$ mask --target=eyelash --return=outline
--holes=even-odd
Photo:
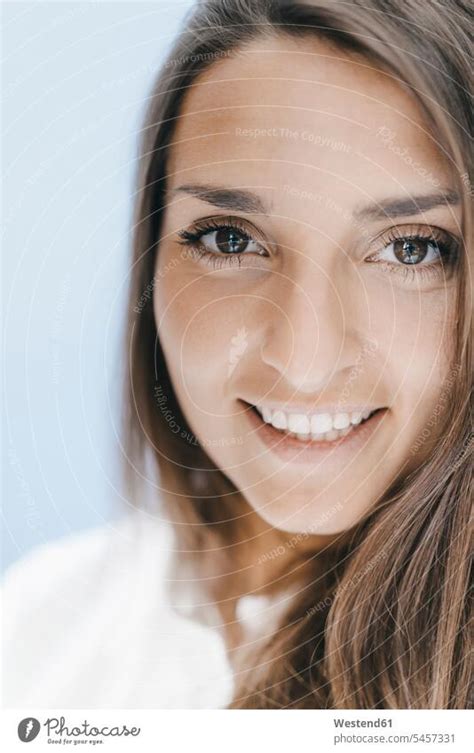
[[[200,259],[204,258],[215,268],[219,269],[225,266],[229,266],[236,265],[240,266],[243,254],[218,254],[207,250],[200,242],[202,237],[212,231],[225,229],[230,230],[232,229],[237,230],[249,240],[254,240],[248,231],[248,227],[237,218],[230,217],[228,218],[212,218],[197,223],[189,230],[180,231],[178,234],[181,239],[180,244],[186,246]]]
[[[441,260],[427,264],[407,264],[375,260],[377,253],[365,258],[367,262],[383,265],[390,273],[401,275],[404,279],[417,279],[435,276],[439,276],[441,270],[448,271],[454,267],[457,260],[458,244],[454,237],[445,231],[433,226],[419,226],[399,227],[395,226],[372,240],[370,244],[377,243],[382,252],[387,246],[397,241],[421,240],[434,243],[440,254]],[[190,229],[179,232],[180,244],[188,247],[198,259],[205,259],[213,268],[220,269],[226,266],[241,266],[242,257],[250,254],[244,253],[228,254],[212,252],[205,248],[201,242],[203,237],[213,231],[220,230],[237,230],[250,241],[254,241],[264,249],[264,245],[252,235],[247,225],[238,218],[230,217],[228,218],[210,218],[197,223]]]
[[[459,243],[450,233],[434,226],[422,226],[412,225],[410,226],[396,226],[386,231],[371,241],[378,244],[379,251],[366,258],[366,262],[382,264],[389,273],[401,275],[404,280],[425,279],[439,277],[442,272],[448,279],[458,260]],[[410,241],[413,240],[431,242],[437,249],[440,257],[436,262],[414,265],[383,261],[377,261],[374,257],[389,245],[397,241]]]

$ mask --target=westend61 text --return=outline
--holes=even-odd
[[[381,728],[392,727],[392,719],[380,718],[373,720],[360,719],[348,720],[336,718],[333,720],[335,726],[340,728],[343,727],[347,727],[351,728],[355,727],[372,728]]]

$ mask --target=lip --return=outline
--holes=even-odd
[[[303,464],[314,464],[330,456],[339,462],[361,449],[369,440],[388,412],[388,408],[375,408],[376,412],[367,420],[355,426],[348,434],[331,442],[312,440],[302,440],[284,433],[265,423],[258,413],[254,406],[242,401],[246,408],[245,414],[257,437],[272,453],[282,461]]]
[[[291,402],[283,403],[274,402],[265,400],[265,402],[252,404],[245,402],[246,406],[251,406],[258,405],[273,410],[280,410],[286,413],[300,413],[308,415],[317,414],[329,413],[333,415],[337,413],[348,413],[370,411],[374,411],[380,409],[381,405],[371,405],[368,403],[361,404],[361,403],[346,404],[336,403],[318,404],[310,406]]]

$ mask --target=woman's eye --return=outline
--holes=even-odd
[[[247,267],[253,265],[256,256],[261,257],[270,257],[265,241],[256,240],[251,228],[240,227],[238,222],[230,217],[227,221],[210,219],[197,224],[193,227],[179,232],[180,244],[186,246],[197,259],[206,263],[217,269],[221,269],[226,265],[234,264],[240,268],[243,259],[249,256]],[[255,229],[255,235],[260,236],[259,230]]]
[[[434,239],[416,238],[405,238],[396,240],[385,246],[383,250],[377,255],[378,259],[384,261],[394,263],[400,263],[404,265],[417,265],[423,262],[428,263],[432,263],[440,260],[442,253]]]
[[[387,272],[404,276],[403,280],[407,282],[413,281],[436,280],[442,277],[445,280],[452,277],[459,257],[459,241],[451,234],[439,228],[431,228],[430,235],[414,227],[404,229],[407,234],[401,235],[402,228],[392,229],[385,234],[373,240],[373,244],[378,250],[364,261],[382,264]]]
[[[241,254],[245,252],[261,253],[262,249],[258,243],[242,231],[237,228],[227,227],[223,227],[218,229],[209,231],[201,235],[200,242],[206,250],[212,253],[220,253],[229,255],[234,254]]]

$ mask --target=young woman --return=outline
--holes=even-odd
[[[55,588],[67,594],[75,571],[74,604],[80,594],[82,620],[106,640],[108,661],[101,664],[102,695],[95,693],[94,670],[100,639],[84,650],[66,702],[111,705],[118,700],[110,687],[129,684],[121,705],[253,708],[466,708],[469,704],[469,568],[472,485],[472,129],[469,6],[461,0],[440,3],[391,0],[283,2],[268,0],[205,0],[191,13],[151,93],[140,153],[126,359],[128,366],[125,419],[127,476],[143,543],[132,525],[102,539],[83,537],[50,555],[38,553],[10,579],[21,592],[33,570],[44,579],[64,559],[70,571]],[[55,640],[68,636],[64,656],[85,645],[63,618]],[[153,486],[147,459],[159,469],[150,507],[143,503],[145,481]],[[158,553],[170,548],[164,531],[173,530],[173,551],[164,563]],[[187,616],[170,617],[178,601],[188,608]],[[29,700],[25,679],[12,697]],[[31,653],[51,651],[51,635]],[[118,657],[134,670],[126,676],[117,669]],[[17,642],[25,616],[12,626]],[[174,657],[166,675],[166,655]]]

